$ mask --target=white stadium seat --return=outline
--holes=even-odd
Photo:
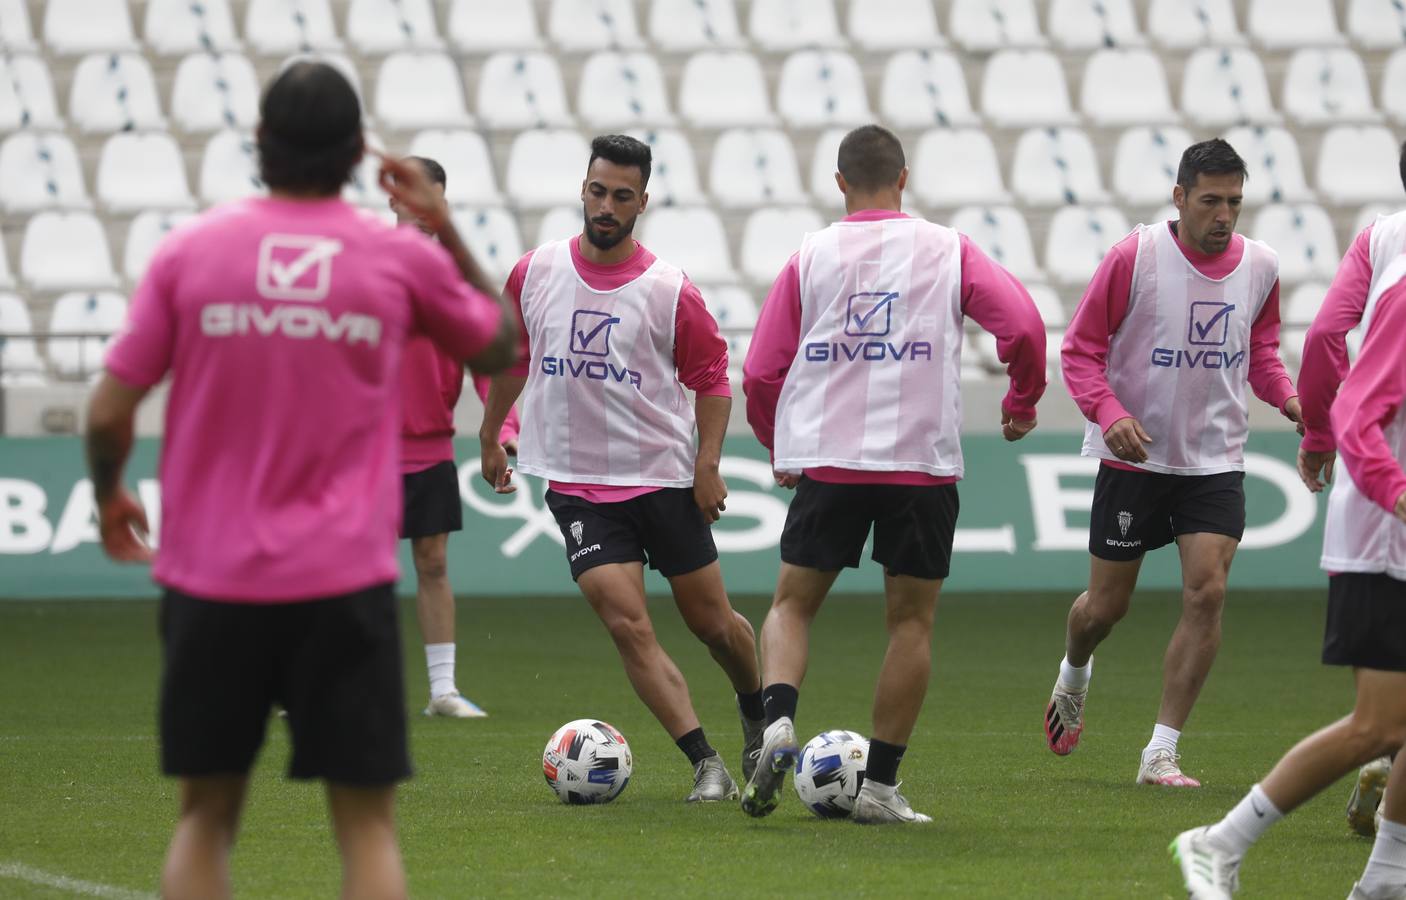
[[[744,275],[755,283],[770,285],[792,254],[797,251],[805,234],[821,230],[828,223],[811,207],[766,207],[754,211],[748,218],[743,230],[741,246],[741,265]]]
[[[540,246],[552,241],[568,239],[580,234],[583,230],[584,212],[581,204],[554,207],[545,213],[539,223],[535,246]]]
[[[342,44],[336,33],[329,0],[249,0],[245,17],[244,36],[254,50],[261,55],[279,55],[321,50],[339,50]]]
[[[580,71],[577,99],[577,112],[585,123],[597,129],[639,124],[666,125],[673,123],[663,75],[658,64],[650,54],[641,52],[622,53],[604,50],[589,57]]]
[[[742,44],[734,0],[652,0],[649,11],[648,28],[650,43],[661,52],[684,52],[708,49],[736,48]]]
[[[642,46],[635,17],[633,0],[552,0],[548,14],[548,34],[557,46],[569,52],[590,51],[608,48],[636,49]]]
[[[473,121],[465,106],[459,70],[447,54],[432,52],[397,52],[386,56],[380,67],[375,92],[375,107],[377,118],[389,128],[403,130],[442,127],[469,127]]]
[[[733,282],[738,278],[733,268],[723,225],[717,214],[709,208],[694,208],[686,209],[670,207],[647,211],[638,227],[643,233],[639,239],[661,259],[682,269],[694,283]]]
[[[1338,29],[1333,0],[1250,0],[1247,29],[1254,41],[1268,50],[1276,50],[1306,46],[1329,46],[1342,44],[1345,40]]]
[[[1317,186],[1327,202],[1341,205],[1393,200],[1399,197],[1401,190],[1399,175],[1399,143],[1389,130],[1379,126],[1360,127],[1337,126],[1325,133],[1319,148],[1316,179]]]
[[[487,143],[480,133],[464,130],[427,130],[416,133],[408,148],[408,154],[433,159],[446,170],[446,199],[450,205],[499,206],[503,201],[498,188]]]
[[[981,129],[932,129],[923,134],[914,153],[909,157],[910,186],[923,202],[936,207],[953,207],[972,204],[1000,205],[1009,202],[1010,196],[1004,187],[994,146],[988,134]]]
[[[6,47],[11,53],[32,51],[36,48],[26,0],[0,0],[0,47]]]
[[[798,205],[807,202],[801,185],[794,150],[785,132],[767,129],[731,129],[720,134],[714,145],[708,180],[710,193],[722,206],[731,208],[770,205]]]
[[[469,208],[459,207],[453,209],[452,214],[456,228],[470,251],[489,276],[498,279],[504,279],[524,253],[515,217],[503,208]]]
[[[1084,287],[1109,249],[1131,231],[1130,227],[1123,213],[1115,207],[1104,206],[1091,208],[1065,207],[1056,212],[1050,223],[1045,252],[1045,267],[1058,283]]]
[[[748,22],[748,32],[753,42],[762,49],[769,52],[786,51],[809,47],[834,47],[842,45],[844,41],[839,31],[833,0],[752,0]]]
[[[804,50],[793,53],[785,60],[780,73],[777,95],[777,110],[790,126],[796,128],[813,128],[834,125],[860,125],[872,121],[863,76],[858,64],[852,56],[845,52]]]
[[[1043,47],[1046,42],[1040,31],[1033,0],[953,0],[948,32],[961,47],[970,52],[988,52],[1015,47]]]
[[[757,321],[758,307],[750,292],[746,288],[738,286],[707,286],[699,289],[708,310],[718,325],[728,345],[729,375],[732,380],[732,388],[735,394],[741,390],[742,368],[751,339],[751,332]]]
[[[1231,0],[1152,0],[1148,14],[1148,32],[1154,41],[1164,47],[1185,50],[1208,46],[1239,46],[1246,42],[1238,27]]]
[[[923,128],[935,126],[960,126],[976,124],[979,120],[972,109],[967,86],[960,62],[953,53],[922,49],[894,52],[886,62],[880,93],[880,108],[882,119],[891,126],[899,128]]]
[[[1397,203],[1373,203],[1365,205],[1359,209],[1354,219],[1354,224],[1350,235],[1354,237],[1368,226],[1373,224],[1378,217],[1394,214],[1402,209],[1402,203]]]
[[[8,212],[23,212],[51,208],[82,208],[90,205],[76,148],[71,140],[63,134],[19,131],[0,141],[0,208]]]
[[[1398,124],[1406,123],[1406,46],[1393,52],[1387,60],[1381,81],[1380,107],[1392,121]]]
[[[121,294],[108,292],[72,292],[56,298],[51,315],[49,329],[52,335],[68,334],[111,335],[123,326],[127,313],[127,301]],[[56,338],[51,336],[47,343],[48,356],[54,368],[60,375],[70,377],[86,377],[96,375],[102,368],[105,351],[110,338],[93,336],[76,338]]]
[[[116,213],[128,213],[145,208],[186,208],[195,206],[190,192],[181,151],[175,140],[165,133],[125,133],[112,136],[103,146],[96,173],[96,192],[98,200],[109,210]]]
[[[1047,327],[1068,325],[1068,313],[1060,299],[1058,292],[1051,286],[1043,284],[1025,284],[1027,290]],[[1058,368],[1060,344],[1052,341],[1047,344],[1047,355],[1054,356],[1054,363]]]
[[[43,42],[49,52],[61,55],[80,55],[99,51],[120,52],[135,50],[137,46],[126,0],[48,0],[40,6],[44,9]]]
[[[32,55],[0,54],[0,132],[23,128],[61,128],[62,120],[58,114],[53,83],[47,66],[41,57]]]
[[[1317,205],[1271,204],[1260,208],[1248,235],[1267,244],[1275,250],[1279,259],[1279,276],[1282,282],[1294,283],[1312,279],[1332,279],[1339,261],[1338,247],[1331,220],[1326,212]]]
[[[1282,94],[1284,111],[1301,125],[1320,125],[1341,122],[1379,122],[1382,118],[1373,105],[1365,69],[1359,55],[1349,48],[1332,49],[1299,49],[1291,57],[1284,81]]]
[[[1048,13],[1049,33],[1056,45],[1068,50],[1092,50],[1100,48],[1141,46],[1145,42],[1139,31],[1131,0],[1052,0]]]
[[[1105,202],[1109,198],[1101,183],[1099,163],[1089,138],[1079,129],[1065,127],[1030,129],[1022,134],[1016,145],[1010,183],[1014,193],[1025,205],[1048,206],[1064,204],[1093,204]]]
[[[220,203],[261,193],[264,187],[258,175],[257,151],[251,134],[225,129],[212,135],[204,148],[199,179],[199,195],[203,204]]]
[[[436,27],[431,0],[351,0],[347,15],[346,38],[361,54],[381,54],[406,50],[437,50],[445,47]]]
[[[1317,282],[1308,282],[1298,286],[1291,292],[1281,308],[1281,322],[1291,326],[1306,326],[1311,324],[1320,309],[1328,288],[1327,283]],[[1285,346],[1282,340],[1280,346]]]
[[[1347,12],[1347,31],[1355,43],[1365,49],[1385,49],[1398,47],[1406,42],[1406,5],[1398,0],[1349,0]]]
[[[838,187],[835,177],[837,171],[838,147],[849,129],[835,128],[823,132],[817,139],[812,155],[809,180],[809,191],[814,202],[818,202],[823,207],[833,209],[844,209],[844,197]]]
[[[11,288],[15,286],[15,280],[10,267],[8,259],[8,254],[4,246],[4,242],[0,240],[0,288]]]
[[[1218,126],[1245,122],[1272,123],[1280,120],[1272,105],[1263,66],[1257,54],[1245,48],[1204,48],[1193,53],[1187,61],[1183,76],[1180,107],[1186,116],[1199,125]]]
[[[685,206],[705,203],[706,199],[700,185],[698,169],[691,142],[682,132],[674,129],[634,130],[631,135],[651,146],[652,168],[648,189],[651,204],[658,206],[680,205]]]
[[[44,364],[38,354],[36,344],[31,336],[34,332],[29,313],[23,300],[17,295],[10,293],[0,293],[0,386],[43,383]]]
[[[20,252],[20,274],[32,289],[43,291],[116,287],[117,277],[113,270],[106,234],[98,219],[90,213],[73,211],[68,212],[44,211],[31,217],[25,229]]]
[[[852,40],[867,51],[888,51],[908,48],[923,49],[946,46],[946,42],[940,33],[933,3],[929,0],[866,0],[862,3],[850,2],[847,23],[847,32]]]
[[[1113,189],[1123,202],[1136,205],[1148,205],[1168,202],[1171,196],[1182,154],[1192,142],[1190,133],[1179,127],[1136,127],[1127,130],[1120,136],[1114,158],[1112,180]]]
[[[1288,131],[1280,127],[1241,126],[1228,130],[1224,136],[1246,162],[1248,178],[1244,186],[1245,203],[1258,204],[1270,202],[1296,202],[1314,199],[1314,194],[1306,182],[1297,141]]]
[[[948,224],[974,242],[980,249],[1022,281],[1043,279],[1044,275],[1036,260],[1030,233],[1023,215],[1013,207],[974,207],[962,207],[955,212]]]
[[[588,143],[575,130],[533,130],[520,132],[514,139],[507,158],[508,166],[505,181],[507,193],[518,205],[530,208],[544,208],[557,205],[579,197],[588,166],[590,150]]]
[[[136,53],[111,54],[97,53],[83,58],[76,67],[70,92],[69,117],[84,132],[107,132],[138,129],[164,129],[166,124],[161,114],[153,72],[145,57]]]
[[[182,55],[199,51],[209,52],[237,49],[240,45],[235,32],[233,18],[228,0],[147,0],[143,31],[147,45],[159,55]]]
[[[185,132],[206,132],[225,128],[252,129],[257,123],[260,92],[255,70],[249,59],[238,53],[225,53],[218,55],[195,53],[186,57],[177,68],[172,89],[171,117],[176,127]]]
[[[557,127],[570,125],[573,119],[568,111],[560,68],[552,55],[542,52],[495,53],[486,60],[479,74],[477,94],[478,113],[485,126],[494,129],[519,129],[535,127]]]
[[[470,53],[484,53],[511,50],[536,50],[543,46],[534,9],[537,4],[496,0],[452,0],[448,15],[447,35],[456,49]]]
[[[684,65],[679,92],[679,112],[686,121],[695,127],[704,128],[771,125],[775,122],[768,100],[768,90],[761,67],[756,57],[745,51],[718,52],[704,51],[692,55]]]
[[[1066,81],[1058,58],[1052,53],[1037,50],[1027,51],[1003,50],[993,54],[987,62],[982,83],[980,107],[984,116],[997,126],[1006,127],[1068,123],[1073,120]]]
[[[1147,50],[1103,50],[1095,52],[1088,60],[1083,73],[1079,107],[1092,124],[1103,126],[1116,126],[1136,124],[1159,124],[1176,122],[1179,117],[1172,104],[1165,71],[1157,55]]]
[[[140,213],[134,217],[128,228],[123,253],[123,275],[130,282],[137,283],[144,274],[151,257],[162,240],[177,226],[194,218],[194,213],[163,210],[149,210]]]

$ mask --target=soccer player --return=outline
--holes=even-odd
[[[1328,609],[1322,658],[1324,664],[1353,666],[1357,700],[1350,714],[1300,741],[1219,823],[1181,833],[1172,844],[1191,898],[1227,898],[1237,890],[1240,859],[1271,825],[1358,766],[1380,756],[1396,753],[1406,741],[1406,470],[1406,338],[1406,257],[1397,255],[1380,277],[1365,341],[1357,363],[1347,375],[1330,413],[1331,427],[1348,476],[1336,483],[1325,522],[1323,566],[1330,571]],[[1361,880],[1352,888],[1351,900],[1404,900],[1406,890],[1406,766],[1392,767],[1376,839]]]
[[[1297,423],[1300,404],[1278,354],[1279,294],[1277,257],[1269,247],[1235,233],[1246,172],[1243,160],[1226,141],[1214,139],[1189,146],[1181,158],[1172,197],[1180,218],[1139,228],[1113,246],[1096,271],[1068,329],[1062,349],[1064,381],[1088,422],[1082,453],[1102,460],[1095,485],[1090,528],[1091,571],[1088,589],[1075,600],[1068,618],[1065,656],[1043,721],[1048,745],[1057,755],[1071,754],[1080,740],[1094,650],[1127,612],[1144,553],[1176,541],[1184,580],[1182,614],[1165,653],[1161,702],[1151,740],[1141,754],[1137,783],[1198,788],[1199,782],[1180,771],[1177,741],[1216,656],[1228,571],[1244,529],[1243,450],[1248,428],[1245,386]]]
[[[875,559],[883,568],[889,643],[876,686],[867,772],[851,817],[861,823],[929,823],[898,792],[897,772],[926,693],[931,665],[930,643],[938,594],[949,569],[958,509],[956,483],[964,473],[960,442],[960,356],[965,316],[995,335],[1012,384],[1000,408],[1004,437],[1016,441],[1036,426],[1035,405],[1045,387],[1045,329],[1037,309],[1020,283],[957,231],[902,214],[901,203],[908,173],[902,146],[892,133],[871,124],[848,133],[839,146],[836,181],[849,215],[805,239],[778,276],[763,306],[744,368],[748,420],[761,443],[771,451],[777,484],[796,490],[781,537],[781,565],[774,601],[761,632],[767,726],[759,764],[743,792],[742,807],[750,816],[767,816],[777,805],[781,786],[799,751],[794,724],[800,687],[807,668],[809,627],[841,569],[858,565],[872,526]]]
[[[448,534],[462,530],[462,508],[452,440],[454,435],[453,413],[463,387],[464,369],[461,361],[440,349],[428,335],[413,335],[407,342],[401,369],[403,511],[400,536],[410,539],[417,580],[417,614],[424,643],[431,695],[424,714],[457,718],[486,717],[485,711],[459,693],[455,679],[455,600],[447,575]],[[405,164],[418,166],[443,197],[447,182],[446,172],[436,160],[422,157],[407,157]],[[390,205],[399,225],[415,227],[432,237],[431,225],[392,195]],[[499,438],[505,449],[515,454],[519,420],[514,409],[508,416]],[[486,376],[473,375],[475,388],[485,397],[490,382]]]
[[[171,375],[161,462],[162,529],[152,577],[164,589],[160,611],[163,658],[159,714],[162,770],[180,779],[180,815],[161,876],[164,897],[229,897],[228,866],[253,765],[274,702],[286,708],[292,737],[291,778],[324,780],[342,862],[344,897],[399,897],[406,891],[393,820],[394,784],[410,775],[402,665],[394,591],[399,493],[399,367],[406,336],[414,330],[432,335],[447,352],[491,373],[512,362],[518,326],[508,309],[465,283],[450,254],[467,256],[443,203],[418,168],[386,159],[381,177],[390,192],[434,226],[441,247],[411,229],[391,229],[338,197],[364,150],[359,99],[342,74],[323,63],[298,62],[277,76],[263,96],[257,139],[261,175],[271,194],[217,207],[170,235],[155,253],[89,403],[87,447],[104,548],[113,559],[138,562],[153,558],[136,531],[146,529],[145,513],[121,483],[137,406],[152,386]]]
[[[680,269],[658,258],[631,236],[638,217],[647,208],[651,155],[649,146],[625,135],[595,137],[581,194],[584,218],[582,235],[544,245],[525,255],[510,272],[505,292],[521,311],[529,343],[517,367],[493,379],[480,434],[483,476],[500,494],[515,491],[506,454],[495,439],[508,409],[520,394],[524,399],[519,468],[549,480],[546,500],[563,534],[571,574],[613,639],[633,688],[694,766],[694,785],[689,802],[735,799],[738,788],[699,724],[683,676],[656,639],[646,605],[643,563],[665,575],[684,621],[726,673],[736,693],[744,734],[743,770],[747,775],[764,726],[754,630],[728,601],[710,528],[725,508],[726,488],[718,468],[731,405],[726,346],[698,291]],[[691,410],[684,389],[697,393]]]

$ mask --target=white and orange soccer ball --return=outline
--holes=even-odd
[[[624,736],[608,723],[593,719],[577,719],[562,725],[552,736],[543,752],[543,771],[547,783],[563,803],[582,805],[608,803],[625,789],[632,773],[632,753]]]

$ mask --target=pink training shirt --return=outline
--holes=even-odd
[[[107,355],[107,370],[130,386],[151,387],[172,373],[160,467],[162,490],[161,539],[152,577],[162,585],[208,599],[261,604],[316,599],[359,590],[397,578],[396,548],[401,514],[399,370],[403,347],[412,331],[429,334],[457,358],[473,357],[488,345],[499,327],[499,306],[464,283],[447,251],[413,229],[395,229],[337,199],[308,202],[259,197],[217,207],[172,233],[159,247],[133,298],[128,321]]]
[[[1136,230],[1113,246],[1098,267],[1067,329],[1061,352],[1062,370],[1067,389],[1083,414],[1104,432],[1119,420],[1131,415],[1114,394],[1107,378],[1107,358],[1110,339],[1117,332],[1128,311],[1139,239]],[[1286,402],[1295,395],[1295,389],[1277,352],[1280,325],[1279,286],[1276,281],[1258,318],[1251,324],[1248,381],[1256,396],[1282,411]],[[1235,234],[1226,250],[1216,256],[1203,254],[1180,241],[1170,221],[1167,225],[1184,257],[1202,274],[1211,279],[1223,279],[1238,267],[1245,249],[1243,236]],[[1145,471],[1126,463],[1104,460],[1102,464],[1131,471]]]
[[[1370,291],[1373,271],[1371,260],[1371,239],[1373,226],[1369,225],[1356,238],[1343,258],[1319,310],[1306,334],[1300,366],[1298,386],[1305,432],[1301,445],[1304,450],[1319,452],[1332,451],[1336,448],[1330,416],[1331,407],[1349,367],[1346,335],[1361,323]]]
[[[727,345],[695,285],[685,276],[678,302],[675,329],[675,363],[679,382],[700,396],[732,397],[728,375]],[[571,258],[578,274],[590,288],[600,291],[615,290],[641,276],[655,260],[655,255],[637,241],[634,253],[627,260],[612,266],[599,266],[585,259],[580,252],[580,235],[570,241]],[[552,490],[598,503],[620,502],[658,490],[655,486],[627,487],[552,481],[548,484]],[[503,291],[514,305],[521,320],[521,295],[527,272],[534,251],[530,251],[515,264]],[[531,352],[530,336],[523,340],[519,363],[508,373],[525,378],[530,370]]]
[[[463,363],[443,351],[427,336],[417,333],[406,342],[401,368],[402,438],[401,474],[412,474],[455,459],[453,441],[455,432],[453,412],[461,394],[465,370]],[[518,438],[519,417],[515,406],[510,411],[500,432],[499,441],[504,444]],[[481,400],[485,400],[492,378],[472,373],[474,390]]]
[[[1045,389],[1045,327],[1031,298],[1021,283],[963,235],[960,239],[962,312],[997,337],[998,357],[1007,364],[1011,385],[1001,407],[1018,420],[1035,417],[1035,404]],[[802,313],[798,254],[791,257],[775,281],[763,305],[743,369],[748,421],[757,437],[768,450],[774,450],[776,411],[783,385],[800,348]],[[917,472],[862,471],[830,467],[804,469],[805,476],[823,482],[922,485],[954,483],[957,478]],[[865,210],[847,216],[843,221],[870,221],[907,217],[899,211]]]
[[[1356,364],[1344,379],[1336,402],[1332,405],[1330,417],[1339,455],[1361,493],[1386,510],[1394,512],[1398,500],[1406,490],[1406,473],[1382,430],[1397,417],[1406,395],[1406,354],[1403,350],[1403,338],[1406,334],[1406,282],[1399,282],[1382,294],[1377,304],[1373,322]]]

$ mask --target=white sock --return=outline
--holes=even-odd
[[[885,785],[875,781],[866,779],[864,785],[864,789],[877,799],[886,801],[892,799],[897,790],[897,785]]]
[[[1370,896],[1380,891],[1384,892],[1389,889],[1399,889],[1401,885],[1406,884],[1406,825],[1383,819],[1380,824],[1372,851],[1359,884],[1363,892]]]
[[[455,642],[426,644],[425,649],[430,685],[431,697],[435,698],[456,692],[455,677]]]
[[[1241,856],[1275,823],[1284,816],[1267,797],[1260,785],[1256,784],[1246,796],[1218,823],[1209,827],[1207,838],[1234,856]]]
[[[1086,689],[1091,677],[1093,658],[1091,657],[1083,667],[1076,667],[1071,664],[1066,656],[1062,661],[1060,666],[1059,681],[1066,688],[1077,691],[1081,689]]]
[[[1176,752],[1180,731],[1160,724],[1155,724],[1152,737],[1143,752],[1144,758],[1159,750],[1165,750],[1173,754]]]

